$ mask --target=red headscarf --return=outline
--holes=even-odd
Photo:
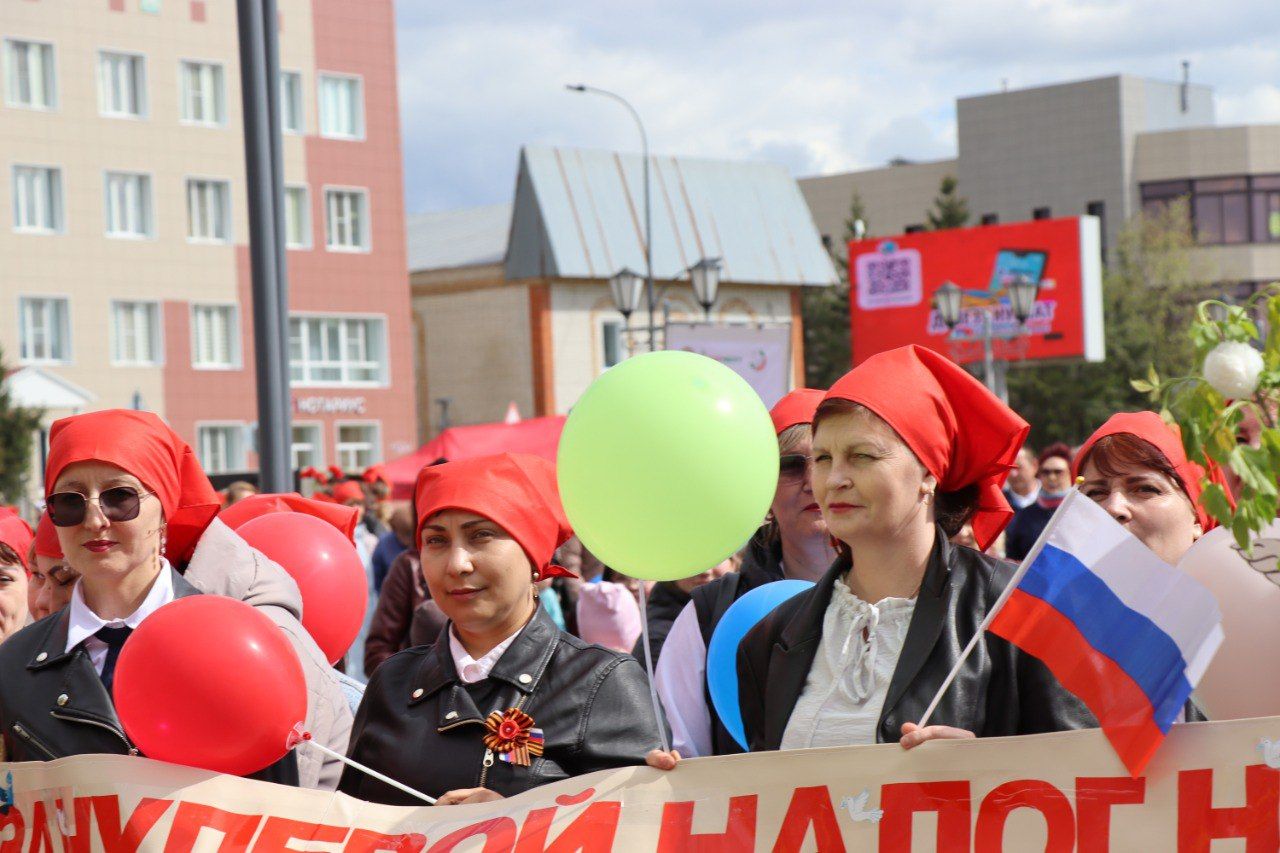
[[[1217,526],[1216,522],[1200,504],[1203,478],[1221,486],[1233,507],[1235,502],[1222,470],[1215,464],[1211,464],[1208,471],[1186,457],[1178,426],[1166,423],[1156,412],[1144,411],[1131,413],[1119,413],[1112,416],[1084,443],[1076,454],[1072,469],[1072,479],[1078,477],[1091,450],[1098,441],[1111,435],[1128,434],[1148,442],[1160,452],[1179,476],[1193,505],[1199,522],[1205,532]]]
[[[358,513],[355,508],[309,499],[295,493],[280,494],[258,494],[242,499],[221,512],[218,517],[235,531],[252,519],[268,514],[280,512],[295,512],[314,516],[334,526],[349,539],[353,539]]]
[[[96,461],[116,466],[134,476],[158,498],[164,511],[166,536],[166,555],[171,562],[180,563],[188,561],[201,535],[221,507],[221,501],[190,447],[159,417],[150,412],[126,410],[103,410],[60,419],[51,426],[45,477],[46,498],[51,494],[58,478],[66,467],[79,462]]]
[[[837,381],[823,400],[844,399],[863,405],[887,422],[911,449],[921,463],[938,480],[940,492],[952,492],[976,484],[979,490],[977,510],[971,521],[978,549],[985,551],[1007,525],[1014,512],[1000,490],[1029,431],[1029,425],[971,375],[940,354],[915,344],[875,354]]]
[[[13,510],[7,507],[0,507],[0,541],[12,548],[16,553],[21,564],[26,571],[30,574],[30,567],[27,562],[29,550],[34,537],[34,533],[28,523]]]
[[[520,544],[537,572],[537,580],[560,576],[574,576],[571,572],[550,562],[555,550],[573,535],[560,502],[554,464],[543,458],[525,454],[505,453],[462,460],[424,467],[418,474],[415,490],[415,505],[418,516],[414,540],[420,544],[422,528],[431,517],[446,509],[469,511],[489,519],[499,525]]]
[[[344,504],[350,501],[356,501],[363,503],[365,499],[365,493],[358,482],[351,480],[347,480],[332,487],[331,493],[336,502]]]
[[[41,514],[35,533],[35,552],[37,556],[59,559],[64,559],[64,555],[54,526],[47,512]]]
[[[818,406],[822,401],[826,392],[815,389],[802,388],[793,390],[781,398],[769,412],[775,428],[775,434],[779,435],[792,426],[811,423]]]

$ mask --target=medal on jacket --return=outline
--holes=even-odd
[[[487,732],[484,738],[485,746],[502,760],[520,766],[530,766],[532,756],[542,756],[544,746],[543,730],[534,727],[534,719],[519,709],[512,707],[505,712],[493,711],[485,721]]]

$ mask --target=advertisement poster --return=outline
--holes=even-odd
[[[690,323],[669,323],[666,328],[666,349],[694,352],[720,361],[746,380],[759,395],[767,407],[771,407],[790,390],[791,369],[790,360],[790,327],[786,325],[769,326],[721,325]]]
[[[917,233],[849,242],[851,327],[854,365],[879,352],[913,343],[929,347],[964,363],[982,359],[981,339],[989,316],[994,339],[1001,342],[1017,340],[1015,358],[1032,360],[1061,359],[1100,361],[1104,358],[1100,221],[1095,216],[1078,217]],[[1020,276],[1040,286],[1034,308],[1023,329],[1010,306],[1007,285]],[[949,281],[963,290],[961,319],[952,332],[933,306],[933,293]]]

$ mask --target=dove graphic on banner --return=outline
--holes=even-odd
[[[862,822],[879,823],[883,817],[883,809],[868,809],[869,792],[866,788],[856,796],[845,796],[840,803],[841,807],[847,810],[852,820],[856,822]]]

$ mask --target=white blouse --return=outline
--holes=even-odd
[[[821,640],[803,690],[789,719],[781,743],[781,749],[829,747],[876,743],[879,720],[885,699],[914,611],[915,599],[886,598],[874,605],[861,600],[849,588],[843,579],[836,579],[831,601],[824,614]]]

